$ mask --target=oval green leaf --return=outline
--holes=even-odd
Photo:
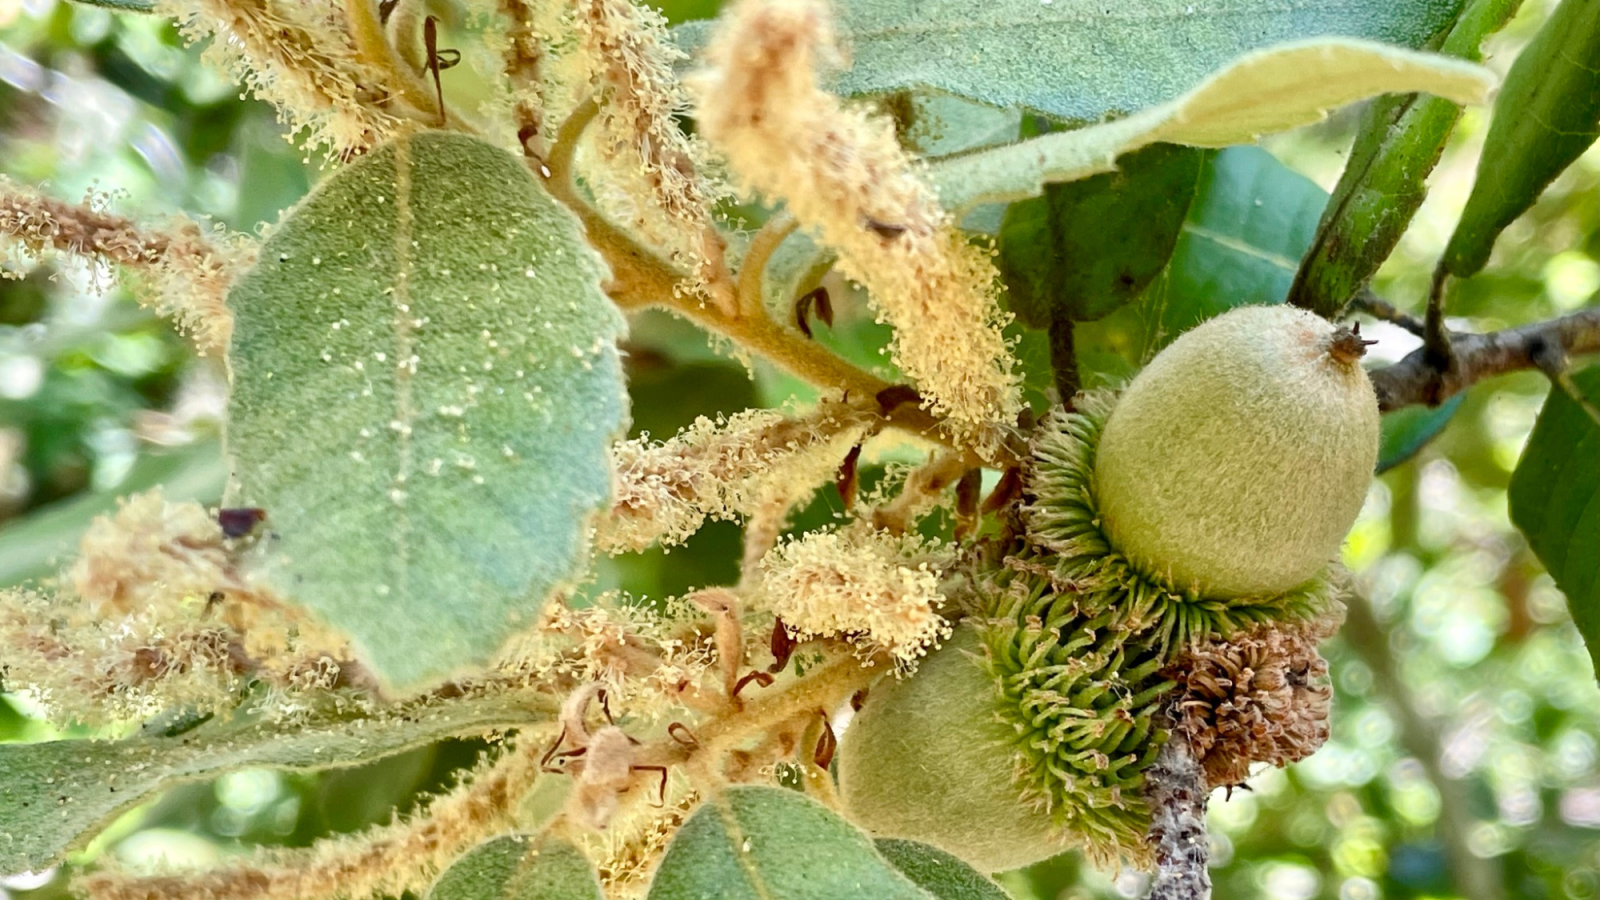
[[[882,838],[874,841],[877,851],[896,868],[938,900],[1011,900],[1010,895],[995,882],[955,856],[927,844],[909,840]]]
[[[1327,195],[1318,186],[1258,147],[1232,147],[1214,153],[1203,165],[1189,210],[1166,268],[1137,300],[1107,317],[1075,326],[1076,355],[1083,384],[1115,383],[1131,376],[1167,343],[1204,320],[1241,305],[1266,305],[1284,302],[1300,258],[1314,235]]]
[[[1086,321],[1101,318],[1138,296],[1168,262],[1193,197],[1206,151],[1170,144],[1155,144],[1119,158],[1117,171],[1067,183],[1047,185],[1044,196],[1012,204],[1007,210],[999,236],[997,263],[1004,279],[1011,311],[1031,327],[1044,328],[1059,320]]]
[[[604,900],[595,871],[584,855],[568,843],[554,839],[539,840],[526,835],[506,835],[481,844],[456,861],[439,877],[428,893],[427,900]]]
[[[1566,596],[1573,619],[1588,648],[1596,673],[1600,676],[1600,465],[1600,426],[1592,410],[1600,405],[1600,367],[1592,367],[1574,374],[1570,380],[1589,405],[1589,410],[1558,386],[1552,389],[1510,482],[1508,496],[1510,519],[1527,538],[1530,546]]]
[[[398,689],[413,688],[487,661],[508,636],[537,619],[546,597],[576,576],[585,560],[588,517],[605,503],[610,487],[608,444],[626,425],[625,392],[615,343],[624,322],[601,290],[602,266],[582,239],[579,223],[535,182],[521,162],[498,148],[467,136],[436,132],[400,138],[341,170],[307,197],[265,242],[257,265],[229,295],[235,322],[228,442],[238,486],[231,503],[267,510],[275,578],[283,591],[353,637],[375,674]]]
[[[730,787],[701,806],[676,834],[655,874],[648,900],[835,900],[852,896],[877,900],[934,900],[931,896],[888,864],[862,832],[812,799],[792,790],[761,786]]]

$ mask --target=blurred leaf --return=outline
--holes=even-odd
[[[1495,102],[1495,110],[1480,158],[1474,187],[1440,262],[1451,275],[1464,278],[1477,273],[1485,264],[1501,231],[1530,207],[1547,186],[1600,136],[1600,3],[1595,0],[1563,0],[1514,63]]]
[[[1151,353],[1203,320],[1237,306],[1283,303],[1301,256],[1313,236],[1326,197],[1321,188],[1257,147],[1236,147],[1217,152],[1203,168],[1194,197],[1164,278],[1154,283],[1139,304],[1149,330],[1145,349]]]
[[[884,838],[875,840],[874,844],[880,854],[919,886],[938,900],[1010,900],[1010,896],[996,883],[956,857],[932,846],[914,841]]]
[[[1530,546],[1566,596],[1573,619],[1588,648],[1596,673],[1600,677],[1600,465],[1600,427],[1592,410],[1600,404],[1600,367],[1592,367],[1572,375],[1572,380],[1591,407],[1587,410],[1559,387],[1552,388],[1514,473],[1507,493],[1511,520],[1525,534]]]
[[[1074,180],[1110,170],[1118,156],[1159,141],[1207,148],[1254,142],[1261,135],[1321,121],[1329,110],[1388,91],[1426,91],[1462,103],[1481,103],[1495,83],[1492,75],[1481,67],[1457,60],[1351,39],[1325,39],[1284,44],[1239,57],[1176,100],[1143,110],[1126,118],[965,155],[934,165],[929,172],[947,209],[962,210],[977,203],[1024,199],[1039,194],[1046,183]]]
[[[120,813],[146,800],[155,791],[249,767],[303,770],[327,769],[377,759],[447,738],[517,727],[540,714],[526,698],[497,697],[473,700],[458,697],[445,702],[399,706],[368,716],[325,712],[283,722],[214,722],[173,737],[137,737],[111,742],[80,740],[0,745],[0,771],[7,773],[0,786],[0,872],[41,871],[84,843]]]
[[[253,235],[260,226],[276,224],[280,214],[302,198],[310,188],[307,164],[302,161],[304,153],[283,135],[281,125],[264,115],[251,115],[242,122],[236,135],[234,151],[239,159],[239,183],[247,187],[239,192],[238,201],[230,223],[236,229]]]
[[[1169,144],[1155,144],[1118,158],[1118,170],[1069,183],[1046,185],[1044,196],[1014,203],[1008,208],[1000,235],[998,265],[1005,280],[1011,310],[1030,327],[1045,328],[1058,318],[1077,321],[1098,319],[1139,295],[1168,261],[1194,193],[1205,151]]]
[[[625,399],[615,339],[625,326],[600,288],[601,266],[583,241],[577,221],[534,181],[520,161],[484,142],[458,135],[427,132],[391,143],[334,174],[285,220],[262,247],[260,261],[229,295],[235,316],[228,440],[240,486],[233,504],[266,508],[275,525],[278,576],[287,594],[317,611],[354,638],[377,675],[398,688],[413,687],[485,661],[513,632],[535,618],[546,595],[575,577],[583,562],[587,517],[604,503],[610,488],[608,445],[626,424]]]
[[[1381,420],[1380,445],[1376,474],[1381,474],[1409,460],[1430,441],[1446,428],[1465,399],[1465,394],[1458,394],[1438,407],[1412,406],[1384,414]]]
[[[831,900],[848,897],[878,900],[931,900],[930,896],[890,866],[863,833],[815,801],[795,791],[763,786],[730,787],[705,802],[677,832],[655,874],[648,900]]]
[[[527,835],[507,835],[483,843],[453,863],[436,881],[427,895],[427,900],[602,900],[603,895],[595,872],[585,856],[570,844],[556,839],[541,840]]]
[[[1302,262],[1287,302],[1331,318],[1336,316],[1392,252],[1428,193],[1426,180],[1439,159],[1462,109],[1450,100],[1419,94],[1398,94],[1377,98],[1364,114],[1343,175],[1333,191],[1309,253]],[[1515,13],[1523,0],[1471,0],[1437,49],[1446,55],[1477,61],[1483,39],[1501,28]]]
[[[215,503],[221,496],[227,470],[217,444],[209,441],[171,452],[141,454],[126,477],[116,487],[116,492],[88,493],[35,511],[0,528],[0,588],[54,575],[62,562],[68,560],[94,517],[115,512],[117,495],[127,496],[160,485],[167,500]]]
[[[1091,0],[984,0],[846,0],[837,4],[839,37],[851,49],[852,67],[839,74],[833,89],[846,95],[886,94],[909,89],[931,89],[999,107],[1022,107],[1067,120],[1091,122],[1149,107],[1171,99],[1227,61],[1271,44],[1323,36],[1347,36],[1417,48],[1449,21],[1459,6],[1451,0],[1391,0],[1382,3],[1301,5],[1272,0],[1238,3],[1218,12],[1187,0],[1124,0],[1113,8]],[[690,23],[674,30],[680,46],[691,52],[705,43],[711,23]]]

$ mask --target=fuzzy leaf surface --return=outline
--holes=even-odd
[[[874,841],[874,845],[882,856],[909,878],[938,900],[1011,900],[1010,895],[995,882],[955,856],[928,844],[902,839],[881,838]]]
[[[1052,133],[1014,144],[961,156],[932,166],[930,173],[947,208],[961,211],[979,203],[1016,200],[1038,195],[1046,183],[1070,181],[1113,169],[1118,156],[1159,141],[1210,148],[1253,142],[1258,136],[1321,121],[1331,109],[1387,92],[1427,92],[1461,103],[1483,103],[1496,80],[1483,67],[1433,54],[1420,53],[1355,39],[1321,39],[1278,45],[1237,58],[1181,97],[1121,119],[1072,131]]]
[[[427,900],[604,900],[595,872],[584,855],[570,844],[556,839],[539,840],[527,835],[506,835],[483,843],[453,863],[436,881],[427,895]]]
[[[456,700],[431,706],[413,704],[369,716],[327,713],[286,724],[267,722],[212,722],[171,737],[135,737],[113,742],[75,740],[0,745],[0,770],[7,774],[0,784],[0,872],[40,871],[59,861],[64,853],[80,847],[119,814],[149,799],[154,792],[188,782],[208,779],[246,767],[309,771],[341,767],[372,761],[451,737],[473,735],[514,727],[541,716],[525,702],[508,698]]]
[[[1396,94],[1378,98],[1364,113],[1345,169],[1332,193],[1312,246],[1298,272],[1287,302],[1331,318],[1339,313],[1391,253],[1427,195],[1427,178],[1437,163],[1462,109],[1459,105],[1440,97],[1417,94]],[[1481,58],[1480,45],[1486,37],[1499,30],[1521,5],[1521,0],[1471,0],[1437,47],[1441,54],[1474,61]]]
[[[884,860],[864,833],[813,800],[792,790],[762,786],[732,786],[702,805],[676,834],[655,874],[648,897],[652,900],[830,900],[849,896],[878,900],[935,900]]]
[[[1571,615],[1586,644],[1597,674],[1600,674],[1600,465],[1600,424],[1562,388],[1552,388],[1507,489],[1510,518],[1527,538],[1530,546],[1566,596]],[[1592,367],[1571,376],[1574,383],[1592,407],[1600,404],[1600,367]]]
[[[1480,158],[1473,189],[1443,256],[1442,265],[1452,275],[1466,278],[1483,268],[1501,231],[1530,207],[1548,184],[1600,137],[1600,4],[1593,0],[1563,0],[1520,54],[1505,78]]]
[[[1066,120],[1090,122],[1167,102],[1214,69],[1242,54],[1285,41],[1339,35],[1416,48],[1449,22],[1460,7],[1460,0],[1391,0],[1383,3],[1300,4],[1278,0],[1237,0],[1219,5],[1177,0],[1130,0],[1110,6],[1089,0],[848,0],[836,4],[839,38],[849,46],[854,65],[839,74],[833,89],[846,95],[881,94],[910,89],[930,89],[1001,107],[1022,107]],[[696,22],[675,29],[680,46],[690,51],[703,44],[710,24]]]
[[[586,559],[587,517],[605,503],[610,487],[608,444],[626,425],[625,393],[615,341],[625,327],[601,289],[602,266],[583,241],[579,225],[509,153],[470,137],[425,132],[390,143],[341,170],[316,189],[265,242],[257,265],[234,289],[228,302],[235,314],[228,444],[239,486],[233,505],[263,507],[272,523],[276,577],[284,591],[353,637],[376,674],[397,689],[413,688],[487,661],[512,633],[534,621],[551,592],[574,579]]]

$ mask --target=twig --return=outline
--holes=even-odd
[[[1424,323],[1423,348],[1425,361],[1439,373],[1449,373],[1454,367],[1455,361],[1451,338],[1444,323],[1444,287],[1448,274],[1442,264],[1433,273]]]
[[[1558,348],[1561,358],[1600,351],[1600,306],[1547,321],[1485,334],[1457,334],[1452,345],[1453,362],[1447,370],[1437,369],[1430,360],[1427,346],[1417,349],[1397,363],[1370,372],[1381,410],[1389,411],[1420,404],[1435,406],[1474,384],[1489,377],[1514,371],[1547,367],[1553,348]]]
[[[772,255],[789,235],[798,228],[798,223],[786,212],[779,212],[768,220],[755,235],[744,258],[741,262],[737,282],[738,308],[741,314],[747,315],[758,312],[764,313],[765,307],[762,291],[766,266]]]
[[[1388,635],[1376,619],[1367,598],[1358,592],[1349,598],[1344,632],[1345,640],[1373,672],[1375,689],[1387,700],[1396,714],[1400,741],[1406,752],[1418,760],[1439,794],[1438,834],[1456,890],[1468,900],[1501,900],[1503,878],[1496,860],[1475,855],[1470,849],[1468,835],[1476,820],[1464,783],[1444,776],[1440,763],[1441,742],[1438,728],[1419,711],[1389,649]]]
[[[1069,317],[1059,316],[1049,322],[1048,335],[1050,362],[1059,401],[1068,412],[1074,409],[1074,398],[1080,387],[1074,339],[1074,323]]]
[[[838,390],[851,399],[869,398],[890,387],[889,383],[855,366],[794,331],[780,326],[767,315],[731,315],[720,308],[680,297],[675,289],[684,276],[607,220],[578,193],[572,178],[575,149],[584,130],[598,113],[598,105],[593,101],[581,101],[559,128],[548,159],[541,169],[536,159],[529,159],[552,195],[569,208],[584,223],[590,243],[610,265],[613,278],[605,287],[612,300],[625,310],[638,310],[661,305],[757,354],[815,386]],[[945,444],[952,443],[939,418],[918,407],[906,404],[886,414],[885,419],[894,426]]]
[[[1187,735],[1179,728],[1174,730],[1145,777],[1145,795],[1153,817],[1148,839],[1155,847],[1157,870],[1148,900],[1210,900],[1211,884],[1208,870],[1209,842],[1205,824],[1205,816],[1209,791],[1204,772],[1194,754]]]
[[[441,113],[436,101],[420,74],[406,65],[389,42],[385,27],[379,16],[377,4],[371,0],[345,0],[345,11],[351,34],[361,60],[383,75],[385,81],[394,88],[409,105],[435,120]]]
[[[1368,288],[1364,288],[1351,300],[1350,307],[1357,311],[1363,312],[1378,320],[1395,325],[1420,338],[1425,336],[1425,323],[1414,316],[1399,309],[1378,297]]]

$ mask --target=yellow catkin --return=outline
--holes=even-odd
[[[169,503],[157,489],[125,500],[113,516],[96,518],[81,541],[79,555],[57,592],[12,590],[0,595],[0,645],[9,648],[2,665],[8,685],[32,693],[54,720],[105,723],[144,718],[177,706],[218,712],[238,704],[243,686],[255,679],[274,697],[261,708],[271,715],[288,714],[301,705],[300,694],[326,690],[338,681],[350,650],[341,639],[297,614],[291,606],[257,585],[239,568],[215,520],[197,503]]]
[[[10,240],[31,257],[50,252],[67,252],[112,265],[133,278],[135,291],[141,303],[168,317],[191,335],[202,354],[221,355],[227,350],[233,319],[224,302],[234,275],[248,267],[254,247],[241,240],[206,235],[196,223],[179,217],[164,228],[147,228],[92,205],[70,204],[0,178],[0,240]]]
[[[770,410],[751,410],[717,422],[704,416],[666,443],[654,443],[645,438],[620,443],[612,450],[617,482],[611,512],[598,526],[597,547],[611,553],[642,550],[658,542],[665,546],[683,542],[708,519],[725,520],[753,514],[776,502],[791,504],[831,478],[842,459],[867,428],[856,413],[835,407],[793,420]]]
[[[931,646],[949,634],[950,625],[939,613],[944,601],[940,588],[949,555],[936,543],[925,542],[917,535],[895,535],[858,522],[837,531],[812,533],[778,545],[762,562],[760,600],[791,629],[803,636],[848,636],[866,651],[884,651],[905,666],[911,664]]]
[[[696,77],[698,126],[747,188],[785,203],[797,221],[838,252],[840,273],[865,286],[879,315],[896,327],[891,351],[896,364],[916,381],[928,405],[962,432],[988,443],[994,426],[1011,421],[1020,409],[1020,395],[998,305],[996,273],[985,251],[969,244],[939,205],[933,190],[916,176],[910,156],[897,144],[892,123],[846,107],[817,86],[818,68],[832,62],[833,37],[825,5],[817,0],[744,0],[729,11],[706,53],[710,68]]]
[[[159,0],[157,13],[176,19],[183,36],[191,43],[209,41],[203,57],[234,77],[256,96],[274,105],[291,132],[309,130],[308,145],[328,145],[335,154],[346,157],[377,144],[392,134],[402,120],[378,104],[393,93],[358,56],[341,3],[317,0]]]
[[[691,273],[688,289],[707,293],[729,314],[734,311],[723,246],[710,217],[717,193],[699,171],[696,148],[675,120],[689,106],[672,65],[683,56],[666,35],[666,19],[653,9],[625,0],[582,0],[576,6],[573,23],[594,63],[594,79],[605,92],[599,123],[601,155],[613,163],[607,174],[615,183],[608,195],[620,188],[633,212],[628,223],[652,242],[663,247]]]

